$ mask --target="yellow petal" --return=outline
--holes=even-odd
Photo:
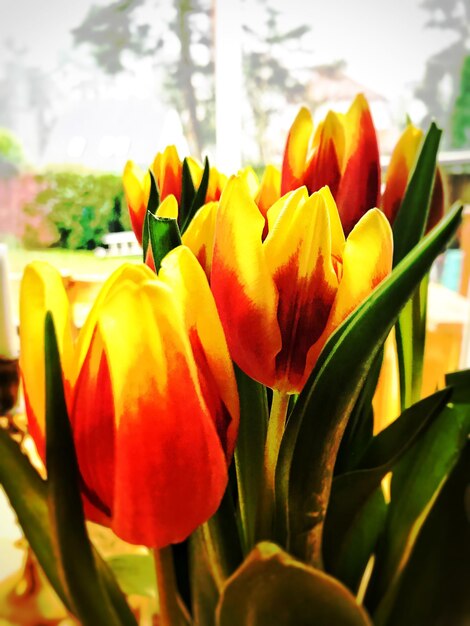
[[[45,415],[45,366],[44,361],[45,339],[44,329],[46,312],[50,311],[54,320],[68,402],[70,401],[70,388],[73,354],[72,326],[70,306],[61,276],[55,268],[47,263],[37,261],[28,265],[25,269],[20,288],[20,366],[22,374],[30,430],[41,455],[44,451]]]
[[[77,379],[89,347],[92,336],[95,330],[99,314],[102,307],[111,294],[123,284],[127,282],[138,285],[155,278],[154,273],[144,264],[135,264],[125,263],[112,273],[103,285],[80,331],[76,349],[76,356],[72,376],[73,385]]]
[[[187,229],[182,236],[182,240],[183,244],[189,247],[205,271],[208,278],[210,278],[212,263],[214,240],[218,206],[219,202],[209,202],[201,207],[196,213],[190,223]]]
[[[255,197],[255,201],[262,214],[266,216],[268,209],[280,198],[281,173],[279,169],[272,165],[267,165],[264,171],[259,188]]]
[[[156,217],[178,219],[178,203],[174,195],[168,195],[161,203],[158,208],[156,213]]]
[[[245,183],[238,177],[232,177],[225,188],[220,201],[217,217],[216,230],[211,279],[211,285],[232,357],[241,368],[258,380],[264,374],[274,376],[274,359],[281,346],[280,332],[277,322],[277,292],[270,272],[266,262],[262,245],[262,236],[265,224],[265,220],[250,195]]]
[[[325,193],[315,193],[305,201],[305,188],[301,188],[288,195],[289,198],[264,243],[266,260],[279,294],[279,300],[277,316],[282,336],[282,349],[276,358],[276,388],[289,392],[300,392],[308,375],[306,358],[309,349],[320,337],[326,325],[337,290],[338,280],[331,254],[331,231],[329,209],[324,197]]]
[[[283,195],[289,191],[295,189],[303,184],[303,178],[313,133],[313,120],[310,111],[303,106],[299,111],[290,129],[285,147],[282,168],[281,194]]]
[[[163,259],[158,278],[172,289],[181,308],[181,316],[185,323],[186,333],[190,338],[194,354],[199,367],[198,371],[202,390],[209,409],[214,418],[226,421],[226,415],[217,416],[219,399],[226,408],[230,417],[230,422],[219,426],[218,433],[223,428],[223,440],[229,442],[227,453],[230,459],[235,444],[239,413],[237,388],[232,365],[225,337],[212,294],[204,271],[194,255],[186,246],[179,246],[173,250]]]
[[[238,176],[246,185],[251,197],[255,198],[259,188],[259,180],[257,175],[252,167],[248,166],[238,171]]]
[[[308,359],[314,363],[327,339],[346,318],[373,290],[391,271],[393,254],[393,237],[390,225],[387,219],[379,209],[372,209],[364,215],[351,232],[345,243],[343,255],[343,271],[336,298],[323,334],[309,354]]]

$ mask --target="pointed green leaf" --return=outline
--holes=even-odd
[[[51,537],[51,529],[48,515],[46,482],[42,479],[21,450],[18,444],[12,440],[6,431],[0,428],[0,482],[16,514],[20,525],[28,541],[51,585],[66,607],[71,610],[70,604],[59,574]]]
[[[381,348],[375,358],[361,390],[345,430],[338,453],[334,469],[335,476],[347,472],[354,468],[366,448],[373,438],[374,418],[372,403],[378,381],[383,360],[383,348]]]
[[[415,404],[407,410],[396,420],[373,439],[354,471],[337,476],[333,481],[326,520],[323,546],[326,569],[345,583],[352,589],[356,591],[365,567],[375,547],[375,543],[382,528],[385,511],[379,487],[386,474],[391,471],[402,456],[416,441],[432,421],[439,416],[451,394],[451,389],[445,389]]]
[[[335,579],[298,561],[272,543],[263,542],[258,544],[241,566],[227,582],[221,596],[217,611],[217,626],[368,626],[370,622],[365,612],[348,590]]]
[[[84,626],[95,626],[100,623],[115,626],[122,624],[110,601],[98,572],[91,544],[87,535],[81,498],[78,486],[79,482],[79,474],[62,381],[62,371],[52,316],[48,311],[45,322],[46,419],[46,465],[48,476],[48,502],[54,548],[63,585],[67,589],[74,611]]]
[[[235,364],[234,368],[236,374],[240,403],[240,421],[235,458],[238,488],[238,500],[243,537],[243,546],[245,554],[253,548],[255,543],[255,537],[256,515],[260,497],[263,478],[264,448],[265,444],[268,418],[268,410],[266,388],[246,375]]]
[[[387,626],[415,626],[422,623],[428,626],[438,626],[444,624],[464,626],[470,614],[470,595],[469,591],[470,571],[470,532],[469,513],[465,509],[465,500],[470,488],[470,445],[467,444],[457,465],[443,488],[421,530],[409,561],[403,573]]]
[[[179,208],[179,221],[180,225],[185,224],[186,218],[189,214],[196,194],[196,190],[192,178],[187,158],[184,158],[182,166],[182,190]]]
[[[198,188],[188,212],[184,217],[184,221],[181,221],[181,232],[184,233],[188,227],[196,212],[204,205],[209,182],[210,167],[208,158],[206,156],[204,167],[204,169],[200,184]]]
[[[445,218],[409,254],[330,338],[304,388],[288,421],[282,444],[276,479],[277,517],[277,537],[284,542],[288,531],[292,553],[321,565],[321,546],[323,525],[338,447],[347,422],[372,363],[402,308],[417,286],[446,242],[451,238],[460,222],[462,207],[454,206]]]
[[[419,154],[417,162],[410,179],[400,208],[393,225],[394,241],[394,266],[398,264],[417,244],[423,236],[427,223],[432,192],[435,177],[437,154],[442,132],[433,121],[426,136]]]
[[[422,377],[423,372],[426,329],[427,295],[429,277],[427,276],[422,282],[411,298],[406,304],[399,317],[396,326],[396,339],[400,386],[401,406],[403,410],[421,397]]]
[[[170,218],[157,217],[147,212],[148,220],[148,228],[152,253],[156,271],[160,268],[161,262],[167,253],[182,243],[180,233],[176,219]]]
[[[0,429],[0,481],[18,518],[21,527],[28,542],[53,588],[66,607],[72,612],[72,608],[60,576],[57,559],[54,551],[51,526],[47,500],[47,484],[39,475],[22,452],[18,444],[12,440],[6,432]],[[127,603],[109,569],[98,553],[94,549],[94,557],[112,602],[121,618],[121,623],[126,626],[136,626],[136,621]]]
[[[157,182],[153,173],[152,170],[149,170],[150,182],[150,191],[146,214],[144,220],[142,238],[143,260],[145,264],[147,256],[147,251],[149,243],[149,228],[148,224],[149,220],[149,213],[155,215],[160,204],[160,195]]]
[[[408,451],[394,468],[391,489],[391,498],[385,528],[376,553],[376,561],[366,598],[369,608],[376,613],[378,624],[385,624],[394,602],[401,574],[408,560],[422,526],[429,512],[448,476],[457,462],[470,432],[470,404],[457,404],[452,397],[452,402],[447,405],[429,427],[417,443]]]
[[[214,578],[210,564],[210,558],[207,551],[202,528],[198,528],[190,537],[190,575],[192,606],[192,611],[194,626],[215,626],[215,612],[219,597],[218,584]]]

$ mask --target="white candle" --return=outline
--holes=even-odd
[[[0,244],[0,359],[10,360],[18,358],[19,353],[18,344],[18,339],[13,320],[12,302],[9,279],[8,257],[7,256],[8,249],[6,244]]]

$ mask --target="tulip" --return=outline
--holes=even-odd
[[[268,234],[263,240],[265,219],[240,178],[232,177],[223,192],[218,211],[212,265],[211,286],[233,360],[252,378],[281,392],[294,393],[301,391],[328,337],[391,270],[392,256],[392,236],[389,223],[381,211],[373,208],[363,216],[345,240],[337,207],[330,191],[326,186],[310,196],[306,188],[302,187],[281,197],[267,212]]]
[[[133,230],[140,244],[142,244],[142,233],[150,192],[150,175],[148,171],[144,172],[131,160],[126,163],[123,174],[123,185]],[[183,164],[179,157],[175,146],[170,145],[161,153],[157,153],[151,168],[158,186],[161,201],[171,195],[175,197],[178,205],[180,203],[182,194],[182,176]],[[227,178],[215,169],[211,167],[210,171],[208,187],[205,200],[207,202],[218,200]],[[188,157],[187,161],[193,182],[197,188],[201,181],[204,168],[194,159]]]
[[[393,224],[401,206],[411,175],[415,166],[424,137],[423,131],[409,124],[400,137],[392,153],[387,171],[385,188],[382,198],[381,207],[388,219]],[[441,170],[437,167],[426,230],[433,228],[442,217],[444,212],[444,191]]]
[[[330,111],[323,123],[315,130],[311,114],[305,107],[301,108],[289,132],[283,157],[281,191],[282,195],[303,185],[312,193],[327,185],[330,189],[336,202],[345,234],[348,235],[354,226],[369,209],[378,206],[380,190],[380,163],[376,132],[366,99],[363,95],[358,95],[345,115]]]
[[[87,518],[112,528],[119,537],[131,543],[160,547],[183,540],[217,510],[228,481],[227,468],[233,454],[238,426],[238,398],[232,365],[215,304],[203,271],[188,248],[181,246],[166,255],[157,276],[143,265],[123,265],[106,281],[76,342],[71,339],[69,306],[59,276],[48,264],[34,263],[26,268],[21,291],[21,366],[31,432],[39,448],[44,449],[44,319],[47,310],[51,310],[56,327],[70,418],[81,479],[81,489]]]

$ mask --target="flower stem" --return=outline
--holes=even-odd
[[[185,614],[180,602],[177,588],[172,551],[171,545],[163,548],[153,550],[159,601],[159,613],[161,626],[184,626],[189,623],[189,619]]]
[[[261,536],[259,539],[269,539],[271,534],[275,501],[275,482],[276,468],[282,439],[284,430],[289,401],[289,394],[274,389],[264,453],[263,478],[263,493],[261,504],[259,529]]]

